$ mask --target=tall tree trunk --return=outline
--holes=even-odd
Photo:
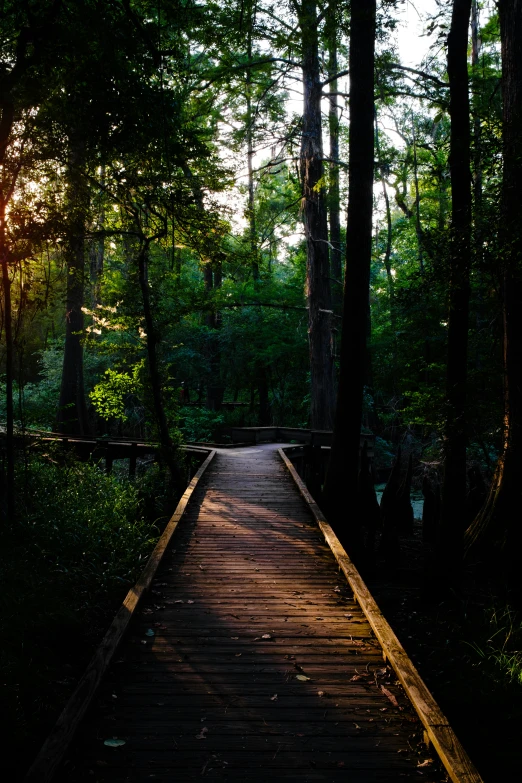
[[[328,243],[327,208],[325,190],[323,184],[323,157],[321,107],[322,89],[319,62],[317,9],[315,0],[302,0],[299,9],[299,20],[302,42],[303,95],[304,99],[300,169],[303,192],[302,206],[307,247],[307,291],[309,314],[309,338],[311,389],[311,427],[315,429],[332,429],[335,396],[331,322],[332,311]]]
[[[483,287],[482,272],[484,225],[483,202],[483,158],[482,141],[480,79],[479,66],[480,62],[479,11],[477,0],[472,0],[471,34],[472,44],[472,71],[474,104],[473,129],[473,188],[474,210],[474,236],[473,251],[475,259],[477,282],[477,297],[475,317],[475,333],[479,334],[483,324]],[[475,352],[475,370],[481,370],[481,347],[477,340]],[[482,381],[482,391],[484,391],[485,377]]]
[[[349,191],[343,319],[338,397],[331,454],[324,492],[326,509],[329,519],[352,557],[358,558],[361,552],[360,509],[356,504],[364,385],[367,363],[367,335],[370,271],[372,247],[373,176],[374,170],[374,66],[376,7],[376,0],[352,0],[350,40],[350,102]]]
[[[337,99],[338,85],[338,80],[333,78],[338,73],[337,40],[336,0],[329,1],[326,23],[326,33],[328,52],[328,77],[332,80],[329,85],[329,135],[330,141],[329,192],[328,196],[329,218],[330,266],[332,281],[332,304],[334,313],[339,316],[342,311],[342,259],[340,213],[340,168],[338,163],[340,154],[339,135],[339,116]]]
[[[148,280],[148,259],[149,243],[142,240],[138,255],[138,273],[146,332],[147,358],[154,410],[163,456],[171,474],[172,479],[175,484],[179,476],[179,472],[175,460],[173,445],[170,435],[167,418],[164,407],[161,377],[157,348],[159,341],[158,333],[155,326],[150,297],[150,288]]]
[[[100,296],[100,282],[104,267],[105,245],[105,238],[103,234],[105,227],[106,217],[104,199],[105,177],[105,166],[101,166],[100,189],[96,196],[97,201],[96,208],[97,213],[94,225],[93,226],[98,235],[91,241],[89,246],[90,268],[90,274],[93,287],[93,300],[95,305],[99,302]]]
[[[397,331],[394,282],[391,265],[392,237],[392,222],[390,202],[386,185],[385,172],[385,168],[381,158],[378,121],[377,112],[374,108],[375,116],[375,148],[383,195],[385,203],[386,225],[387,228],[385,252],[383,261],[387,277],[389,301],[390,313],[390,322],[393,334],[393,357],[392,359],[394,367],[394,388],[396,384],[395,377],[397,343],[396,336]]]
[[[522,62],[520,55],[520,43],[522,39],[522,2],[518,0],[499,0],[502,57],[503,134],[502,228],[503,316],[504,331],[503,344],[504,394],[503,445],[486,504],[466,533],[466,546],[487,551],[488,562],[500,564],[503,574],[517,590],[520,601],[522,558],[522,531],[518,516],[521,501],[522,449],[522,318],[520,306],[522,299],[522,221],[519,194],[522,177]]]
[[[253,168],[254,146],[253,142],[254,136],[254,119],[252,111],[252,67],[247,67],[245,79],[246,117],[247,155],[248,183],[248,217],[252,275],[254,281],[259,280],[259,265],[256,230],[256,220],[254,202],[254,183]],[[250,9],[249,17],[247,23],[248,27],[247,34],[247,57],[249,66],[252,60],[252,26],[254,21],[255,7]]]
[[[212,410],[219,411],[222,407],[224,393],[224,389],[221,376],[221,350],[219,333],[222,325],[222,316],[218,310],[209,314],[207,323],[212,330],[210,338],[210,374],[211,378],[207,388],[207,407]],[[222,282],[222,266],[220,260],[216,260],[208,265],[210,268],[210,278],[211,288],[216,289],[221,288]]]
[[[454,0],[451,26],[448,38],[448,73],[450,88],[450,110],[451,124],[450,147],[450,169],[452,193],[452,210],[450,260],[446,409],[444,441],[444,470],[442,490],[442,509],[438,559],[444,564],[443,573],[449,587],[458,584],[462,555],[462,545],[465,525],[466,489],[466,395],[469,317],[469,285],[471,242],[471,188],[470,115],[467,55],[471,0]]]
[[[207,393],[206,406],[212,410],[221,410],[224,391],[220,376],[220,367],[221,361],[218,331],[221,326],[221,314],[212,309],[205,314],[205,323],[209,330],[206,352],[210,368],[210,381],[207,385]],[[210,300],[213,290],[221,287],[222,279],[222,269],[220,260],[213,261],[207,257],[202,264],[203,277],[205,290]],[[199,184],[187,164],[183,163],[182,168],[190,184],[196,204],[201,213],[204,213],[203,193]]]
[[[84,385],[83,364],[83,353],[84,321],[82,309],[84,305],[85,251],[85,238],[89,193],[82,169],[84,164],[83,143],[76,139],[71,142],[68,177],[68,221],[65,254],[67,273],[66,312],[66,330],[61,384],[56,425],[58,432],[83,435],[90,434]]]
[[[2,202],[0,216],[0,259],[2,270],[2,276],[6,354],[5,368],[6,390],[6,511],[8,519],[12,521],[15,511],[15,497],[14,474],[15,457],[14,452],[14,409],[13,405],[14,353],[12,322],[11,282],[9,272],[9,252],[7,244],[5,221],[6,204]]]

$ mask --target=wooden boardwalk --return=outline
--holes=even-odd
[[[199,484],[154,580],[153,589],[147,594],[56,779],[63,781],[187,781],[205,778],[221,780],[371,783],[375,781],[441,781],[447,778],[431,763],[422,739],[422,726],[383,659],[382,651],[310,513],[272,443],[251,448],[219,451]]]

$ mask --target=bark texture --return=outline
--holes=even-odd
[[[503,316],[504,333],[503,340],[504,396],[503,446],[486,504],[466,533],[466,547],[487,551],[489,562],[497,561],[503,574],[518,591],[520,598],[522,555],[522,530],[518,516],[522,494],[522,362],[522,218],[519,193],[522,176],[522,62],[520,55],[520,43],[522,39],[522,0],[500,0],[499,5],[502,53],[503,139],[502,230]]]
[[[328,8],[326,30],[328,53],[328,77],[332,79],[329,85],[329,127],[330,149],[329,180],[329,197],[328,201],[329,221],[330,265],[332,283],[331,287],[333,311],[336,315],[340,315],[342,311],[342,258],[340,212],[340,168],[338,163],[340,151],[339,146],[339,109],[337,101],[338,80],[333,78],[338,72],[336,2],[330,2]]]
[[[85,254],[86,250],[85,243],[89,194],[82,170],[83,164],[83,144],[79,141],[73,141],[71,145],[69,160],[68,185],[68,223],[65,247],[65,256],[67,271],[66,312],[66,328],[62,374],[56,426],[58,432],[82,435],[89,434],[89,425],[84,385],[83,358],[84,319],[82,309],[84,305]]]
[[[2,199],[0,217],[0,258],[2,279],[5,338],[5,372],[6,394],[6,438],[5,442],[6,452],[6,511],[8,518],[12,518],[15,512],[14,461],[14,410],[13,406],[14,350],[12,320],[12,308],[10,270],[10,255],[6,240],[5,221],[6,204]]]
[[[307,293],[309,313],[309,342],[311,385],[311,428],[316,429],[332,429],[334,405],[334,370],[331,323],[332,311],[328,242],[327,201],[323,179],[324,173],[321,112],[321,101],[322,87],[320,74],[317,9],[315,0],[302,0],[298,13],[302,44],[303,95],[304,99],[300,169],[303,193],[302,206],[307,247]]]
[[[353,505],[357,490],[364,385],[367,367],[367,332],[369,313],[369,289],[372,243],[373,181],[374,165],[374,72],[376,9],[375,0],[353,0],[351,8],[350,55],[350,131],[349,154],[349,191],[344,298],[338,395],[331,455],[325,486],[325,504],[329,520],[351,556],[357,558],[361,551],[361,509]]]
[[[442,508],[439,553],[439,560],[444,564],[443,573],[449,585],[453,586],[458,582],[462,557],[462,544],[465,527],[466,485],[466,394],[468,347],[471,238],[471,209],[472,205],[471,174],[469,82],[467,57],[471,6],[471,0],[454,0],[451,27],[448,39],[448,72],[450,88],[450,110],[451,124],[450,147],[450,169],[452,197],[447,365],[446,414],[444,441],[444,468],[442,490]]]
[[[162,449],[162,455],[169,470],[174,484],[179,480],[179,470],[176,463],[172,441],[170,435],[168,423],[163,402],[162,383],[159,366],[158,355],[159,334],[155,326],[149,287],[147,266],[148,262],[149,242],[142,241],[138,256],[138,272],[139,284],[142,297],[143,310],[146,332],[147,359],[153,402],[154,412],[158,428],[159,437]]]

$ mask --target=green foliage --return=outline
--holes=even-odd
[[[179,428],[184,437],[187,442],[210,442],[219,438],[219,432],[224,420],[224,414],[210,410],[204,407],[194,406],[186,406],[180,409],[180,415]]]
[[[484,637],[474,641],[470,644],[481,665],[493,678],[501,680],[505,685],[522,685],[522,623],[519,612],[504,603],[488,608],[485,613]]]
[[[104,420],[116,419],[127,422],[128,416],[126,410],[126,400],[129,395],[138,391],[140,382],[140,377],[143,366],[143,361],[134,367],[131,372],[120,372],[110,369],[106,370],[102,379],[88,395],[96,411]]]
[[[163,483],[153,472],[136,482],[106,474],[96,465],[69,461],[64,464],[57,461],[59,455],[48,454],[30,458],[26,466],[19,464],[17,478],[18,521],[4,524],[0,563],[2,590],[0,605],[0,632],[2,639],[0,659],[4,680],[4,703],[2,732],[5,743],[31,756],[65,702],[72,687],[87,663],[94,645],[99,642],[117,606],[141,570],[158,536],[158,529],[153,522],[159,514],[153,499]]]

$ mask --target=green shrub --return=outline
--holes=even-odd
[[[224,417],[223,413],[214,411],[203,407],[193,406],[186,406],[180,409],[180,416],[179,427],[184,438],[188,442],[208,442],[213,440],[219,436],[219,431],[224,421]]]
[[[29,458],[27,466],[19,464],[17,474],[18,519],[4,525],[0,561],[1,594],[0,599],[0,665],[3,677],[5,703],[1,731],[6,745],[21,757],[30,757],[48,732],[124,596],[142,569],[157,539],[159,529],[144,514],[147,505],[154,516],[158,510],[150,501],[158,492],[161,477],[158,469],[152,469],[147,476],[134,482],[116,475],[107,475],[95,465],[71,460],[60,466],[52,453]]]

